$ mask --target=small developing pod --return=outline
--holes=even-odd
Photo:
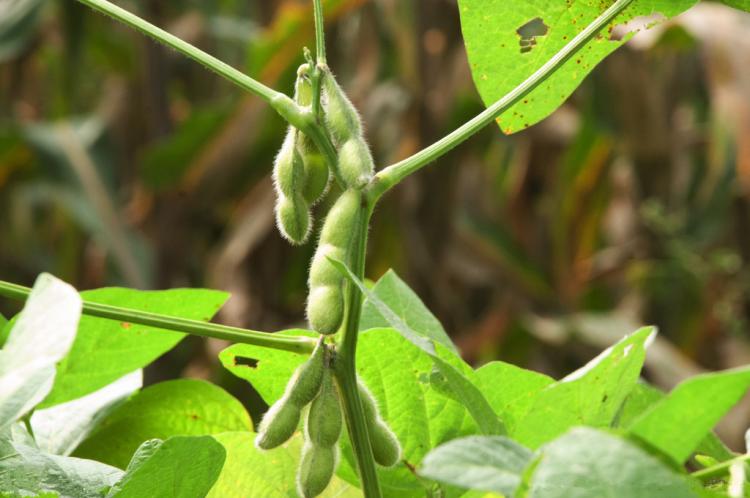
[[[361,136],[349,138],[341,147],[338,152],[338,157],[339,169],[342,178],[346,185],[351,188],[360,189],[370,181],[374,173],[374,162],[369,148],[367,144]]]
[[[274,165],[273,177],[277,193],[276,214],[276,220],[280,233],[293,244],[303,244],[308,238],[311,231],[311,218],[309,204],[304,196],[304,191],[306,182],[304,161],[296,145],[298,133],[295,129],[290,127]]]
[[[338,446],[327,448],[315,445],[310,442],[306,442],[302,449],[300,462],[297,474],[297,489],[300,496],[304,498],[313,498],[322,494],[330,482],[337,466],[339,453]]]
[[[336,445],[341,435],[343,425],[342,416],[338,393],[334,384],[331,368],[326,368],[319,393],[310,406],[306,422],[306,438],[314,445],[328,448]]]
[[[361,193],[354,189],[350,189],[342,193],[328,214],[322,229],[318,247],[310,268],[307,316],[311,328],[321,334],[328,335],[336,333],[342,322],[345,312],[345,303],[343,286],[345,278],[331,263],[328,258],[338,259],[348,265],[351,240],[357,230],[357,224],[361,222],[361,216],[363,209]]]
[[[360,137],[362,134],[362,128],[361,119],[356,109],[336,80],[330,71],[326,67],[323,71],[322,75],[325,117],[328,130],[331,135],[335,145],[340,146],[349,139],[355,137]]]
[[[358,382],[359,393],[365,415],[368,431],[369,438],[373,452],[373,456],[376,463],[384,467],[392,467],[400,461],[402,450],[399,442],[396,436],[380,415],[375,398],[362,382],[360,379]]]
[[[277,447],[286,442],[294,433],[299,425],[302,409],[314,399],[320,389],[325,367],[326,346],[320,341],[310,358],[297,369],[288,382],[284,395],[275,403],[271,407],[262,419],[255,441],[256,447],[263,450],[269,450]]]

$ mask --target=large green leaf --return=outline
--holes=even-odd
[[[554,379],[542,374],[499,361],[495,361],[484,365],[475,372],[481,390],[492,407],[506,425],[510,433],[514,432],[525,416],[538,393],[549,386],[555,383]]]
[[[209,436],[186,437],[178,436],[163,441],[153,440],[145,442],[138,450],[122,479],[112,488],[107,497],[128,498],[162,497],[169,498],[204,498],[218,478],[224,464],[226,453],[222,445]]]
[[[614,3],[588,0],[459,0],[462,28],[474,81],[484,102],[489,106],[509,92],[540,68],[608,7]],[[565,101],[597,64],[622,45],[629,35],[620,41],[609,38],[614,26],[622,25],[639,17],[659,14],[662,19],[672,17],[695,5],[698,0],[636,0],[599,36],[589,42],[559,70],[523,100],[503,114],[498,121],[504,133],[513,133],[532,125],[545,118]]]
[[[463,404],[471,415],[482,433],[486,435],[505,435],[506,429],[503,423],[497,416],[484,396],[471,379],[474,375],[473,370],[462,362],[457,365],[454,360],[459,359],[454,350],[448,348],[428,335],[419,330],[414,330],[408,323],[377,295],[365,286],[363,282],[346,266],[341,262],[328,258],[333,265],[354,284],[393,329],[397,331],[405,338],[430,356],[438,372],[436,384],[442,387],[443,392]]]
[[[143,379],[142,371],[138,370],[107,386],[81,398],[45,409],[37,410],[32,414],[30,422],[37,445],[45,452],[60,455],[69,455],[95,428],[100,421],[120,402],[142,387]]]
[[[542,448],[540,458],[534,463],[535,467],[526,494],[520,495],[529,498],[599,498],[606,497],[627,498],[697,498],[688,477],[678,474],[658,459],[622,438],[590,428],[576,428]]]
[[[255,433],[245,432],[231,432],[213,436],[226,450],[226,460],[221,474],[206,498],[243,498],[256,496],[266,498],[297,498],[294,476],[297,470],[301,445],[301,437],[296,437],[283,446],[268,452],[258,450],[254,445]],[[361,491],[336,477],[332,481],[321,496],[323,498],[358,498],[362,496]]]
[[[68,352],[75,337],[82,306],[81,300],[75,289],[50,275],[43,274],[38,277],[24,308],[10,333],[4,348],[0,353],[0,431],[32,409],[45,398],[50,391],[56,374],[56,365]]]
[[[85,316],[81,318],[78,334],[69,354],[60,365],[54,388],[42,405],[46,407],[79,398],[111,383],[125,375],[147,365],[176,345],[185,335],[181,333],[93,317]],[[119,288],[107,288],[80,293],[85,301],[107,304],[178,317],[207,321],[219,310],[228,297],[227,293],[212,290],[182,289],[163,291],[141,291]]]
[[[101,498],[102,492],[119,480],[123,473],[121,470],[95,461],[45,454],[35,447],[18,442],[0,441],[0,494],[22,492],[25,497],[30,493],[53,492],[64,498]]]
[[[533,402],[524,404],[528,409],[524,415],[519,414],[514,418],[519,421],[511,435],[521,443],[534,448],[559,436],[572,427],[579,425],[588,425],[598,427],[606,427],[611,425],[623,403],[638,381],[645,356],[646,343],[656,333],[654,328],[648,327],[636,332],[605,351],[584,367],[560,381],[545,388],[535,396]]]
[[[522,475],[532,456],[531,451],[503,436],[473,436],[454,440],[438,447],[426,456],[419,471],[420,475],[438,481],[465,488],[499,492],[512,497],[521,482]]]
[[[456,352],[455,346],[452,342],[440,323],[428,309],[416,294],[392,269],[385,273],[371,290],[374,294],[410,327],[422,335],[430,338]],[[360,330],[366,330],[370,328],[385,328],[392,326],[371,301],[366,300],[363,306],[360,322]]]
[[[444,395],[436,388],[433,358],[392,329],[370,329],[360,336],[357,357],[358,373],[377,400],[382,414],[399,439],[404,449],[404,459],[412,465],[417,465],[431,448],[455,438],[477,431],[466,410],[461,404]],[[267,403],[272,403],[280,397],[288,380],[296,367],[305,360],[304,356],[269,350],[254,346],[237,344],[220,353],[221,362],[236,375],[250,382]],[[424,496],[425,488],[408,468],[402,464],[393,469],[378,469],[385,496],[402,498],[413,496]],[[344,441],[340,475],[350,482],[356,482],[353,456],[348,442]],[[453,356],[450,363],[457,369],[469,368],[457,357]],[[298,331],[306,335],[311,333]]]
[[[720,419],[747,393],[750,386],[750,368],[732,370],[696,376],[680,384],[663,399],[631,424],[629,432],[659,449],[679,463],[683,463],[705,438]]]
[[[75,454],[82,457],[95,459],[121,468],[125,467],[136,449],[145,441],[151,439],[165,439],[171,436],[184,435],[196,436],[217,434],[222,432],[250,430],[251,426],[249,416],[241,403],[221,388],[206,381],[184,379],[160,383],[143,390],[128,401],[115,409],[80,446]]]

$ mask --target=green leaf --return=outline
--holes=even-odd
[[[101,389],[78,399],[41,410],[36,410],[32,415],[30,421],[37,445],[44,451],[51,454],[68,455],[93,431],[96,426],[113,408],[117,404],[142,387],[143,375],[141,370],[136,371]]]
[[[484,102],[489,106],[507,94],[541,67],[614,2],[598,2],[575,0],[459,0],[462,29],[474,81]],[[614,26],[622,25],[639,17],[658,13],[663,18],[671,18],[696,4],[698,0],[636,0],[599,36],[590,41],[555,73],[522,101],[511,108],[497,120],[504,133],[513,133],[539,122],[550,114],[566,100],[595,66],[632,36],[632,30],[620,41],[609,39]]]
[[[153,440],[145,442],[134,457],[124,476],[110,491],[107,497],[128,498],[160,497],[179,498],[204,498],[218,478],[224,463],[226,454],[222,445],[209,436],[189,437],[176,436],[163,441]]]
[[[532,452],[504,436],[473,436],[454,440],[438,447],[429,453],[422,462],[419,474],[427,478],[465,488],[499,492],[512,497],[520,484],[523,471],[531,460]]]
[[[382,415],[401,442],[405,460],[415,467],[431,448],[455,438],[473,433],[477,430],[465,408],[459,403],[441,394],[434,381],[435,370],[433,358],[392,329],[369,329],[359,337],[357,357],[358,374],[376,398]],[[305,360],[304,356],[269,350],[251,345],[237,344],[221,352],[220,360],[234,374],[249,381],[267,403],[271,404],[281,396],[292,373]],[[378,469],[384,496],[403,498],[425,495],[425,488],[407,467],[401,464],[393,469]],[[341,465],[338,473],[349,482],[357,483],[350,443],[344,439]],[[450,363],[457,368],[470,368],[454,355]],[[287,331],[286,334],[312,335],[314,333],[303,331]]]
[[[258,450],[254,445],[255,433],[245,432],[230,432],[213,436],[226,450],[226,460],[220,476],[206,498],[244,498],[254,496],[266,498],[297,498],[293,476],[296,474],[301,446],[301,437],[296,437],[282,447],[266,452]],[[335,477],[321,496],[321,498],[360,498],[362,494],[360,490]]]
[[[535,448],[559,436],[572,427],[579,425],[588,425],[596,427],[607,427],[611,425],[623,403],[638,381],[645,356],[646,343],[656,334],[654,327],[647,327],[636,332],[605,351],[585,366],[562,380],[545,388],[535,396],[533,402],[525,404],[528,408],[525,414],[516,416],[515,420],[523,422],[517,424],[511,436],[522,444]]]
[[[74,288],[48,274],[42,274],[38,278],[21,314],[12,329],[4,348],[0,353],[0,431],[25,414],[43,400],[51,390],[55,376],[57,363],[65,356],[74,340],[82,305],[80,297]]]
[[[397,331],[405,338],[421,349],[431,357],[435,366],[443,378],[444,391],[449,392],[451,397],[461,402],[467,409],[475,421],[481,432],[486,435],[500,435],[505,434],[506,430],[503,423],[494,412],[484,396],[469,377],[473,377],[474,372],[470,367],[458,368],[453,364],[453,360],[458,358],[454,351],[449,349],[420,331],[416,331],[373,292],[369,289],[341,262],[329,258],[332,264],[353,283],[388,323],[391,327]]]
[[[476,371],[476,375],[480,389],[494,410],[505,424],[511,434],[515,432],[518,426],[522,421],[536,397],[542,390],[555,383],[554,379],[542,374],[499,361],[495,361],[484,365]]]
[[[123,376],[147,365],[175,346],[185,335],[181,333],[83,315],[80,322],[79,332],[69,354],[60,365],[54,387],[42,406],[47,407],[82,397],[111,383]],[[106,288],[80,293],[84,300],[104,304],[108,304],[177,317],[207,321],[220,309],[228,297],[226,293],[211,290],[191,289],[180,289],[164,291],[141,291],[119,288]]]
[[[405,324],[422,335],[430,338],[451,350],[457,351],[455,346],[439,322],[427,308],[416,294],[393,270],[389,270],[386,274],[382,276],[371,290],[380,300],[398,315]],[[359,330],[366,330],[372,328],[386,328],[391,326],[372,302],[367,299],[363,305],[360,322]]]
[[[151,439],[165,439],[171,436],[183,435],[188,436],[210,435],[223,432],[248,430],[252,427],[249,417],[241,403],[221,388],[206,381],[183,379],[156,384],[145,389],[117,408],[99,424],[97,428],[80,446],[74,454],[78,456],[95,459],[121,468],[125,467],[136,449],[145,441]]]
[[[683,463],[691,454],[716,424],[747,392],[750,387],[750,368],[739,369],[696,376],[680,384],[662,400],[633,422],[628,432],[646,441],[651,445],[659,449],[679,463]]]
[[[55,492],[66,498],[101,498],[102,492],[119,480],[123,471],[95,461],[46,454],[31,446],[16,442],[0,441],[0,494],[5,492],[12,493],[22,491],[25,497],[30,493]]]
[[[658,459],[622,438],[590,428],[576,428],[542,448],[541,456],[535,464],[525,497],[530,498],[600,498],[604,497],[641,498],[694,498],[698,496],[693,490],[689,477],[676,473]]]
[[[734,8],[750,12],[750,0],[719,0],[723,3]]]

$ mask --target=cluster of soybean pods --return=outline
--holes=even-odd
[[[333,377],[334,350],[323,339],[337,332],[343,321],[345,312],[344,277],[329,261],[329,257],[350,265],[353,239],[363,218],[362,189],[374,175],[374,163],[368,146],[364,139],[360,116],[327,67],[322,65],[318,68],[322,81],[321,102],[327,130],[338,153],[338,170],[344,189],[329,212],[322,227],[317,249],[310,268],[307,313],[310,327],[323,336],[309,359],[297,369],[287,385],[284,395],[268,411],[261,422],[256,440],[256,447],[266,450],[278,447],[291,438],[304,414],[304,443],[297,475],[297,490],[303,498],[319,496],[330,483],[339,459],[339,442],[343,424],[340,396]],[[284,237],[294,244],[304,244],[312,231],[311,207],[325,195],[332,175],[320,151],[302,132],[290,126],[274,166],[274,178],[277,194],[276,216],[279,229]],[[375,399],[360,379],[358,385],[374,459],[380,466],[391,467],[400,460],[401,448],[396,437],[381,417]],[[313,99],[310,63],[300,67],[295,88],[295,100],[299,106],[311,107]]]

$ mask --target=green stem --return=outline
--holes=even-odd
[[[368,194],[371,199],[376,200],[408,176],[442,156],[481,130],[539,86],[581,49],[618,15],[634,1],[632,0],[618,0],[580,33],[531,76],[491,106],[474,118],[442,139],[410,157],[388,167],[377,174],[370,185]]]
[[[348,307],[341,340],[338,347],[335,365],[336,376],[342,396],[346,421],[356,460],[362,488],[365,498],[381,498],[381,492],[366,424],[365,417],[359,394],[356,370],[356,352],[362,301],[358,289],[353,284],[347,283],[347,299]],[[351,268],[359,278],[364,278],[368,228],[373,206],[367,203],[362,208],[352,247]]]
[[[301,354],[311,354],[317,341],[306,337],[299,337],[279,336],[268,333],[186,319],[103,304],[83,301],[83,314],[91,316],[185,333],[193,335],[220,339]],[[22,301],[26,300],[31,292],[29,288],[7,282],[0,281],[0,296]]]
[[[324,18],[321,0],[313,0],[315,25],[316,43],[316,54],[317,62],[323,64],[327,64],[325,41]]]
[[[727,476],[732,465],[739,462],[750,462],[750,454],[745,454],[730,460],[725,461],[710,467],[693,472],[691,475],[696,478],[704,482]]]

